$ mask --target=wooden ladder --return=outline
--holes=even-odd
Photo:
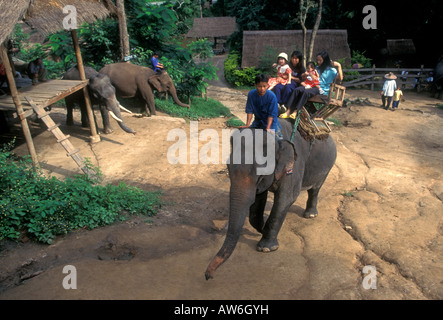
[[[31,106],[38,117],[40,119],[44,122],[48,129],[47,130],[54,134],[56,138],[58,143],[60,143],[67,152],[67,156],[71,157],[82,171],[89,176],[94,175],[94,174],[85,164],[83,157],[79,153],[80,149],[74,147],[68,139],[71,137],[68,135],[64,135],[62,131],[60,130],[59,125],[54,122],[50,116],[50,113],[45,111],[42,107],[37,105],[29,98],[25,96],[25,98]]]

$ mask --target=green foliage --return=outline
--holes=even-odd
[[[369,58],[365,56],[366,51],[360,52],[356,50],[354,50],[352,51],[351,64],[359,64],[363,65],[363,68],[371,68],[372,66],[372,59]]]
[[[205,100],[204,98],[192,97],[191,100],[191,107],[188,109],[179,106],[175,104],[170,100],[164,100],[156,99],[155,101],[157,109],[161,111],[169,114],[176,117],[179,117],[191,120],[197,120],[207,118],[227,117],[231,115],[230,110],[218,101],[211,99]]]
[[[245,124],[242,120],[237,117],[233,117],[227,121],[226,124],[229,127],[236,127],[245,126]]]
[[[104,186],[98,184],[101,180],[101,173],[99,169],[91,166],[90,162],[86,162],[87,166],[96,173],[94,179],[84,175],[78,175],[72,178],[67,178],[64,182],[53,177],[47,178],[40,172],[32,167],[32,162],[29,157],[19,160],[15,158],[11,151],[13,142],[0,148],[0,239],[17,239],[21,232],[25,231],[32,237],[44,243],[51,243],[54,236],[65,234],[72,230],[83,228],[91,229],[125,219],[123,213],[127,212],[131,214],[139,213],[150,216],[156,213],[160,203],[158,192],[150,193],[122,183],[117,186],[108,184]]]
[[[254,86],[254,80],[256,76],[261,72],[253,67],[241,69],[239,65],[240,56],[237,52],[233,52],[229,54],[224,63],[224,76],[227,82],[238,87],[241,86]]]

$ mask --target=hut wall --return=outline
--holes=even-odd
[[[277,52],[286,52],[289,57],[294,49],[302,51],[303,35],[302,30],[277,30],[273,31],[243,31],[243,38],[242,67],[258,67],[260,56],[265,51],[267,47],[275,48]],[[348,41],[347,30],[318,30],[314,44],[313,55],[320,51],[327,51],[332,59],[339,59],[346,58],[346,62],[350,63],[351,56]],[[311,31],[307,31],[307,46],[308,48],[311,36]]]

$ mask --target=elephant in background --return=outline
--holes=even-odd
[[[89,67],[85,67],[85,76],[89,81],[88,88],[92,106],[93,105],[99,105],[103,123],[104,133],[108,134],[114,132],[110,124],[109,114],[115,119],[124,132],[135,134],[134,130],[126,126],[122,120],[120,109],[121,107],[116,98],[115,89],[112,85],[110,79],[106,76]],[[88,127],[89,124],[83,92],[81,90],[65,98],[67,109],[67,125],[73,125],[73,116],[72,112],[75,105],[77,102],[79,104],[81,111],[81,121],[83,127]],[[63,77],[64,80],[80,80],[80,75],[77,67],[72,67],[67,71]]]
[[[297,130],[293,143],[289,139],[291,135],[293,126],[289,120],[280,120],[284,140],[275,140],[275,145],[269,150],[275,150],[275,164],[270,174],[259,174],[258,169],[263,166],[263,161],[259,160],[259,156],[252,152],[252,160],[246,161],[248,154],[247,147],[251,148],[261,142],[255,132],[253,140],[248,142],[243,138],[240,143],[233,143],[231,138],[232,149],[230,160],[227,166],[231,183],[230,188],[230,209],[227,234],[222,247],[209,264],[205,273],[206,280],[212,278],[216,269],[229,258],[236,246],[246,217],[249,212],[249,223],[263,236],[257,245],[257,250],[263,252],[270,252],[278,249],[279,245],[277,239],[278,234],[289,209],[296,200],[301,190],[307,190],[308,196],[304,217],[313,218],[318,215],[317,207],[318,195],[321,188],[335,162],[337,154],[335,143],[331,136],[321,140],[306,141]],[[264,221],[264,212],[269,190],[274,193],[274,202],[268,219]],[[266,146],[270,140],[263,139],[264,149],[268,150]],[[271,133],[264,131],[263,135],[273,135]],[[252,130],[248,128],[242,130]]]
[[[116,88],[117,96],[124,98],[131,98],[135,97],[144,101],[144,107],[141,108],[141,112],[145,113],[149,116],[156,114],[153,90],[156,90],[160,92],[168,92],[171,96],[176,104],[183,107],[189,108],[189,105],[183,103],[178,99],[175,87],[171,78],[165,71],[156,73],[153,69],[129,63],[122,62],[120,63],[108,64],[99,71],[99,73],[106,75],[110,78],[113,85]]]
[[[434,70],[433,75],[433,82],[431,86],[431,96],[434,98],[437,92],[437,99],[440,99],[441,95],[441,92],[443,88],[443,55],[441,55]]]

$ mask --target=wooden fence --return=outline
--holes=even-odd
[[[421,91],[427,84],[426,80],[429,76],[429,72],[434,70],[433,69],[421,67],[422,68],[376,68],[374,64],[372,68],[350,69],[343,69],[344,78],[342,84],[347,87],[365,86],[370,85],[371,89],[372,90],[381,88],[385,82],[384,75],[392,71],[397,77],[397,85],[403,89],[408,89],[417,88],[417,91]],[[407,74],[402,75],[402,71]]]

